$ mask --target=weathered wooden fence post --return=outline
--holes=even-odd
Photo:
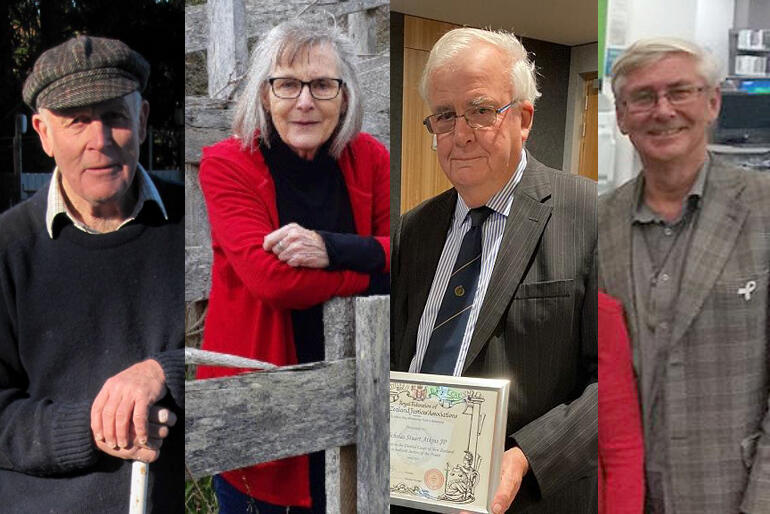
[[[387,512],[389,493],[388,483],[389,469],[388,438],[382,436],[382,427],[389,426],[389,411],[387,407],[389,358],[389,310],[388,297],[369,297],[365,298],[338,298],[327,303],[324,310],[324,326],[327,361],[350,357],[356,357],[356,446],[346,446],[326,450],[326,469],[327,513],[342,513],[355,512],[353,506],[358,505],[358,512]]]
[[[356,498],[356,452],[354,446],[350,445],[327,449],[325,453],[327,513],[351,514],[355,512]],[[355,357],[355,307],[353,298],[337,298],[325,304],[324,314],[325,360],[329,361]]]
[[[217,27],[217,30],[209,30],[207,54],[208,85],[209,97],[217,99],[228,99],[236,87],[238,78],[245,73],[247,61],[247,41],[245,24],[246,14],[244,0],[208,0],[206,5],[209,22],[208,27]]]
[[[389,509],[389,405],[388,401],[389,383],[390,320],[389,297],[373,297],[358,298],[355,305],[356,335],[356,417],[357,425],[356,442],[358,450],[357,459],[357,498],[358,512],[387,513]]]
[[[348,25],[348,34],[352,40],[359,55],[371,55],[376,54],[376,13],[375,9],[369,9],[350,13],[347,17]]]

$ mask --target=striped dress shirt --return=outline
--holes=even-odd
[[[452,375],[457,376],[461,375],[473,332],[494,266],[507,219],[513,200],[513,193],[516,186],[520,181],[527,163],[526,154],[522,148],[519,164],[509,180],[504,187],[490,198],[485,205],[494,211],[482,226],[482,254],[479,281],[473,303],[463,337],[457,361]],[[471,227],[471,221],[468,215],[470,209],[458,194],[454,213],[418,329],[416,351],[410,365],[409,371],[415,373],[420,371],[439,309],[464,237]]]
[[[54,239],[54,220],[59,216],[66,216],[76,228],[87,233],[94,234],[101,233],[92,229],[78,220],[70,211],[65,200],[61,184],[61,173],[57,166],[54,170],[49,186],[47,199],[46,226],[49,236]],[[137,167],[134,179],[137,183],[138,192],[136,204],[132,212],[120,225],[116,230],[121,228],[135,219],[141,211],[146,201],[153,201],[158,205],[165,220],[169,219],[163,202],[149,175],[139,163]]]

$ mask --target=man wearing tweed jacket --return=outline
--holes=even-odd
[[[645,440],[646,508],[647,513],[710,514],[770,512],[770,419],[768,415],[769,359],[768,267],[770,263],[770,176],[743,170],[719,161],[707,152],[707,131],[720,109],[719,69],[713,58],[691,42],[670,38],[637,41],[615,63],[612,70],[618,126],[638,150],[643,166],[640,175],[599,200],[599,286],[622,301],[626,310],[641,398]]]

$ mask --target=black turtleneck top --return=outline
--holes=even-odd
[[[328,143],[320,148],[312,160],[302,159],[279,138],[272,138],[270,148],[259,146],[275,184],[278,215],[281,226],[294,222],[307,229],[317,231],[323,237],[330,263],[327,269],[334,270],[344,269],[372,274],[372,285],[369,293],[384,293],[387,274],[379,273],[385,262],[385,256],[381,246],[372,236],[357,236],[348,192],[342,172],[334,158],[328,152]],[[324,360],[323,337],[322,304],[308,309],[292,311],[292,322],[298,363]]]

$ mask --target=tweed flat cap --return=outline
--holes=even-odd
[[[23,99],[34,111],[40,108],[59,109],[85,106],[120,97],[137,90],[141,92],[146,86],[151,67],[143,57],[119,40],[86,36],[78,36],[42,53],[35,63],[33,70],[27,78],[23,88]]]

